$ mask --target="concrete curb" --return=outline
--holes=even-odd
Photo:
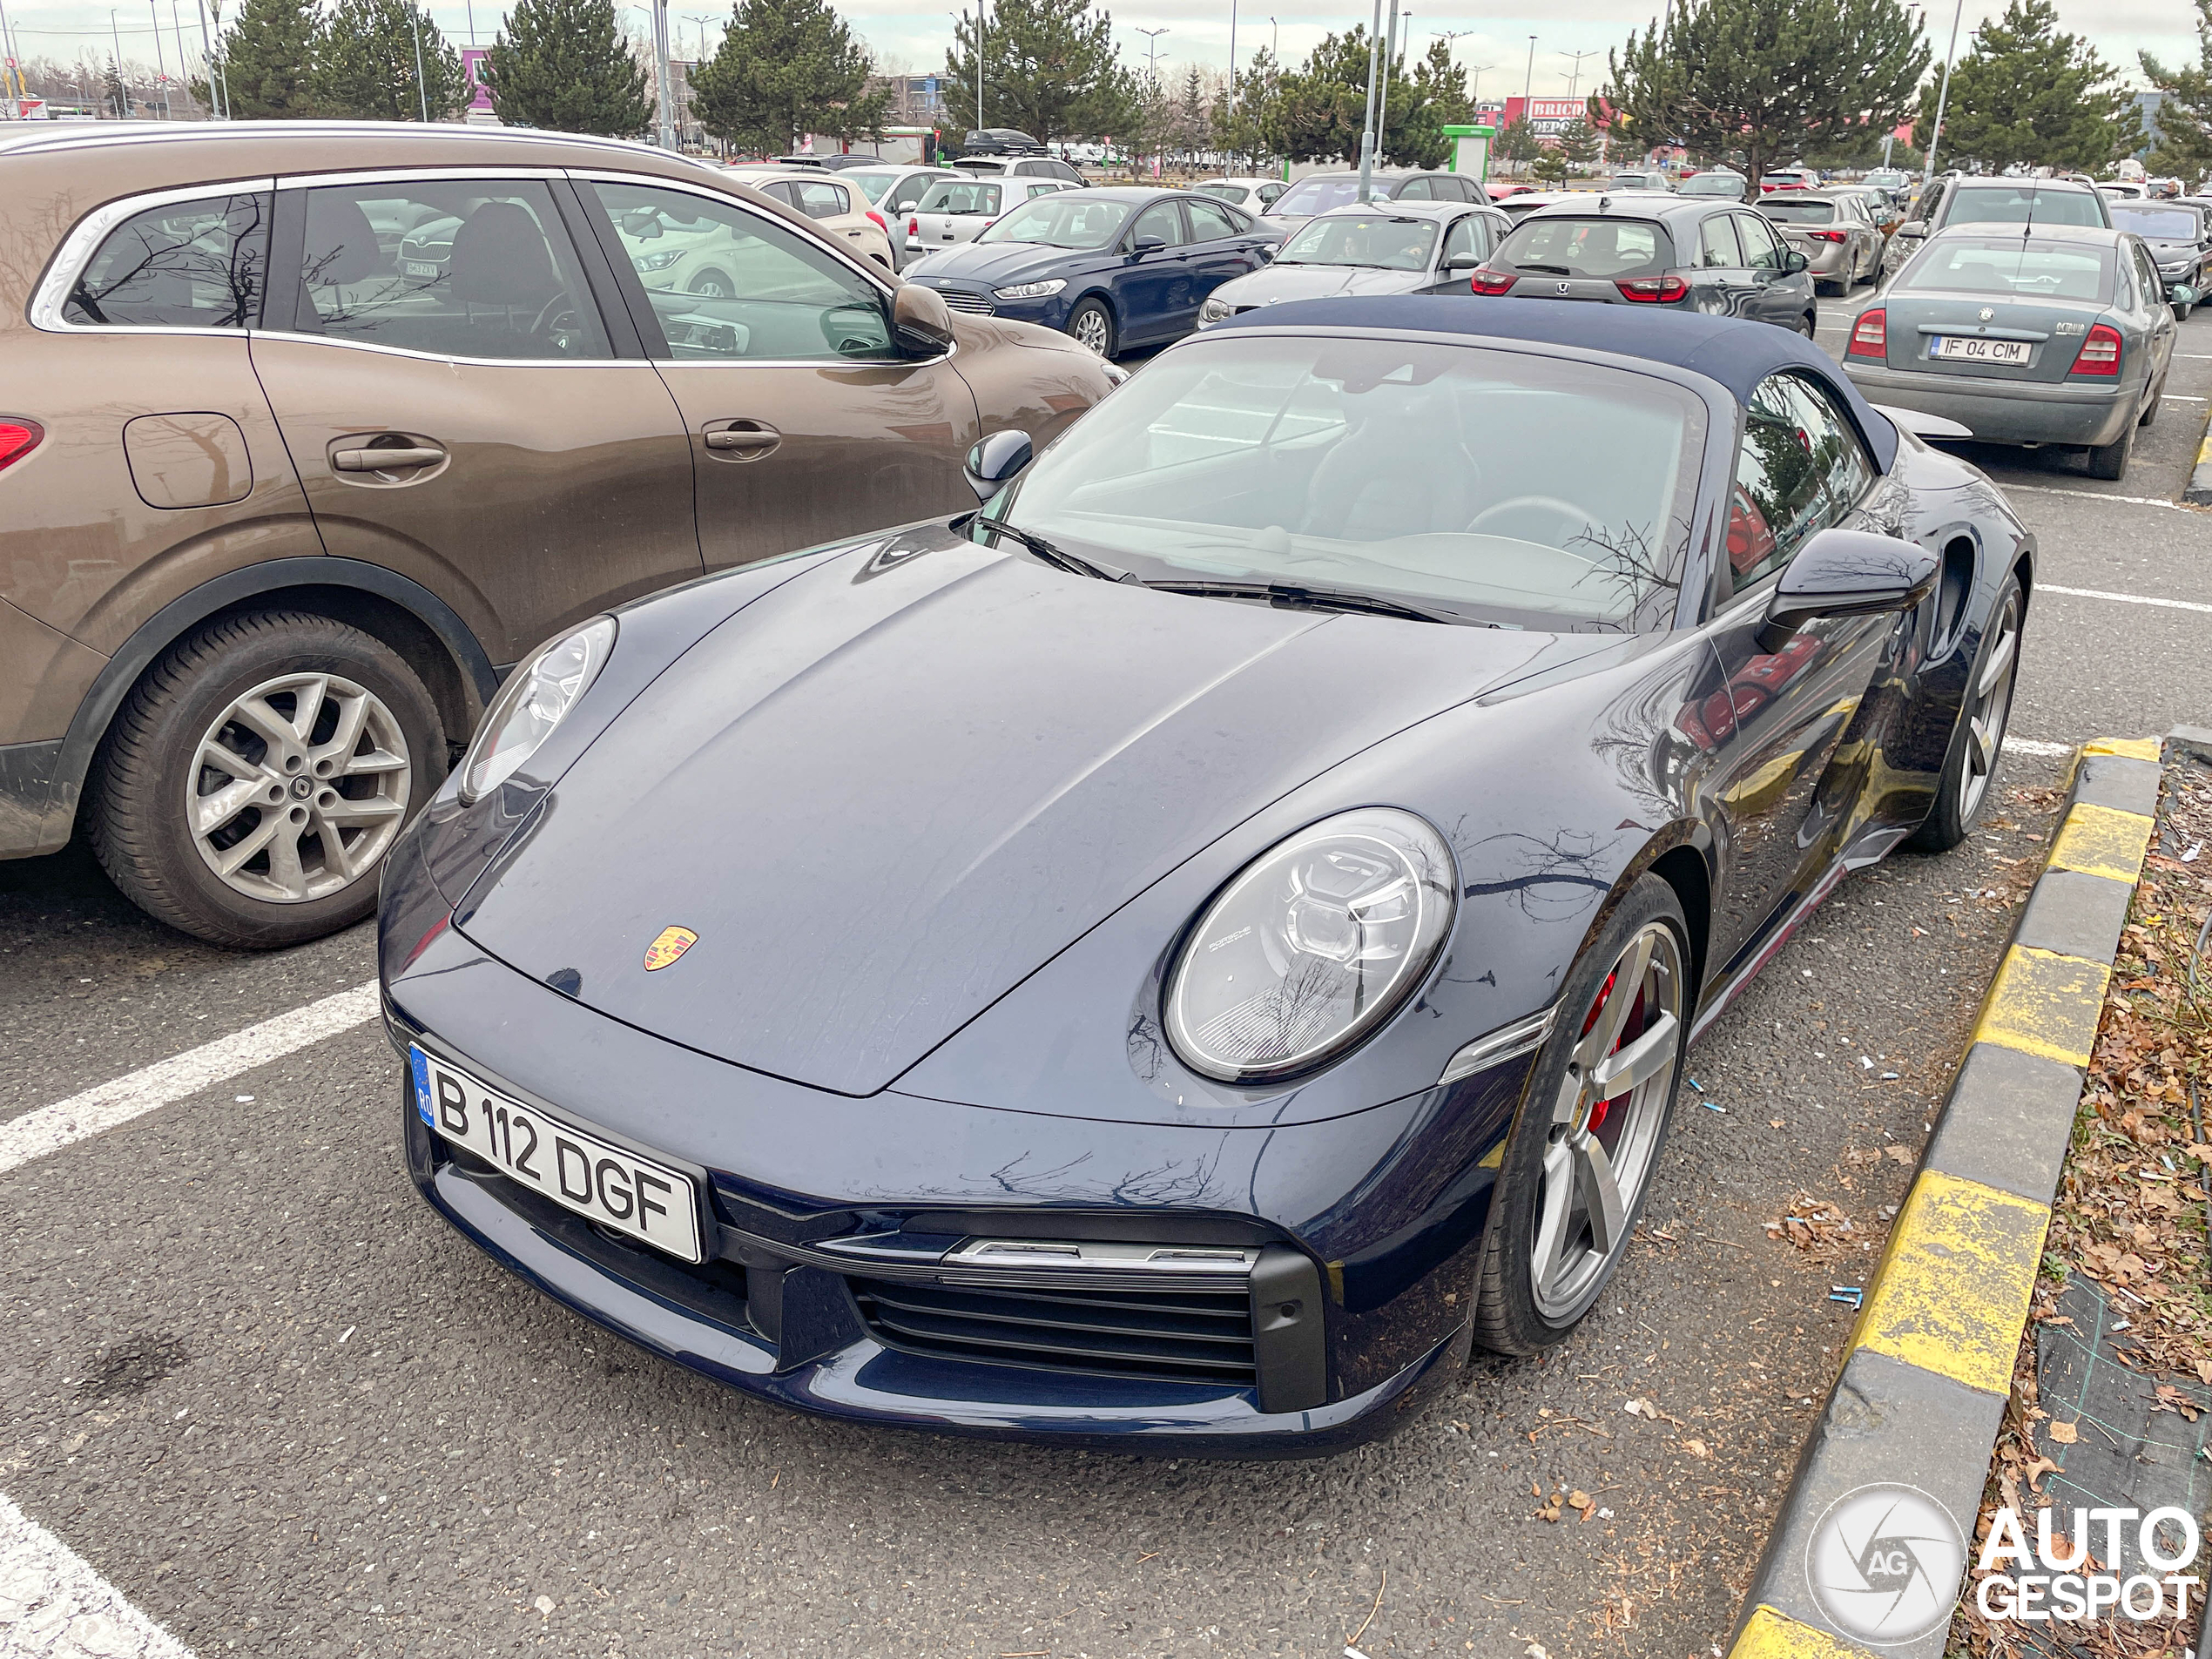
[[[2101,739],[2083,745],[2074,770],[2068,810],[1989,989],[1956,1080],[1866,1292],[1840,1374],[1800,1460],[1744,1601],[1730,1659],[1871,1659],[1871,1649],[1830,1622],[1811,1591],[1806,1558],[1820,1521],[1837,1500],[1867,1484],[1909,1485],[1943,1505],[1971,1540],[2074,1118],[2128,904],[2149,842],[2161,782],[2161,745],[2157,739]],[[1939,1659],[1949,1621],[1916,1640],[1880,1646],[1893,1659]],[[2212,503],[2212,443],[2197,471]]]
[[[2212,504],[2212,430],[2209,430],[2199,448],[2195,462],[2182,498],[2186,502],[2200,505]]]

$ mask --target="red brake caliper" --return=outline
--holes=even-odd
[[[1581,1030],[1581,1035],[1587,1035],[1601,1015],[1614,989],[1617,977],[1617,967],[1605,981]],[[1610,1099],[1601,1099],[1592,1106],[1585,1132],[1594,1133],[1601,1127],[1609,1113]],[[1622,1035],[1608,1052],[1616,1052],[1629,1038],[1629,1022],[1624,1022]],[[1630,1011],[1632,1022],[1635,1009]]]

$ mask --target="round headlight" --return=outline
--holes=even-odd
[[[1401,810],[1368,807],[1338,815],[1293,835],[1248,867],[1203,912],[1168,980],[1164,1014],[1169,1039],[1184,1062],[1207,1076],[1235,1082],[1267,1080],[1312,1068],[1345,1051],[1380,1024],[1420,985],[1449,931],[1456,900],[1455,867],[1444,839],[1424,819]]]
[[[615,638],[617,625],[612,617],[600,617],[571,633],[545,644],[516,666],[487,712],[462,762],[457,792],[463,801],[473,803],[512,775],[552,732],[603,667]]]

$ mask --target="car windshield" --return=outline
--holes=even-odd
[[[1736,199],[1743,195],[1744,181],[1740,178],[1725,175],[1706,174],[1691,177],[1683,181],[1680,189],[1683,194],[1696,196],[1710,196]]]
[[[840,180],[853,185],[873,203],[879,201],[900,174],[896,171],[881,171],[853,168],[842,170],[838,174]]]
[[[1197,193],[1204,193],[1240,206],[1245,199],[1248,193],[1246,187],[1231,183],[1217,181],[1200,185],[1194,187]]]
[[[1137,204],[1061,192],[1035,199],[987,227],[978,238],[979,243],[1022,242],[1073,249],[1099,249],[1115,241]]]
[[[1885,190],[1905,187],[1910,181],[1909,176],[1903,172],[1893,171],[1878,171],[1867,173],[1862,182],[1867,185]]]
[[[1359,200],[1357,175],[1325,175],[1309,178],[1279,197],[1270,211],[1278,216],[1315,215],[1339,206],[1355,204]],[[1380,179],[1371,180],[1371,198],[1387,198],[1387,184]]]
[[[2054,190],[2031,185],[1988,185],[1955,189],[1943,218],[1946,225],[1992,223],[2012,224],[2054,224],[2102,227],[2107,220],[2094,193],[2079,189]]]
[[[1381,339],[1227,336],[1211,336],[1160,356],[1045,452],[991,510],[1026,530],[1147,581],[1214,581],[1364,593],[1481,621],[1559,631],[1633,628],[1672,616],[1705,426],[1702,403],[1672,384],[1619,368],[1474,347]]]
[[[1373,212],[1334,213],[1311,220],[1285,243],[1275,263],[1361,266],[1405,271],[1426,271],[1439,233],[1436,222],[1410,216]]]
[[[1834,222],[1838,210],[1832,201],[1823,199],[1774,199],[1760,202],[1759,207],[1769,218],[1781,223],[1804,225],[1824,225]]]
[[[2108,251],[2093,246],[2073,246],[2025,242],[2017,238],[1979,238],[1936,240],[1897,280],[1900,288],[2102,301],[2106,293]]]
[[[1645,190],[1661,186],[1652,175],[1631,172],[1615,175],[1608,181],[1606,188],[1612,190]]]
[[[2114,202],[2110,209],[2115,227],[2148,239],[2175,241],[2195,241],[2202,233],[2197,216],[2192,210],[2166,206],[2153,207],[2134,203]]]
[[[1559,216],[1526,219],[1508,234],[1492,263],[1511,269],[1556,275],[1611,279],[1659,273],[1667,268],[1660,226],[1651,222],[1605,217]]]
[[[914,211],[965,216],[997,214],[1000,211],[1003,186],[1000,183],[969,180],[941,180],[931,186]]]

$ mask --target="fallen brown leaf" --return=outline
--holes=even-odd
[[[2048,1424],[2046,1432],[2049,1440],[2059,1444],[2071,1445],[2078,1442],[2079,1433],[2076,1425],[2072,1422],[2054,1420]]]

